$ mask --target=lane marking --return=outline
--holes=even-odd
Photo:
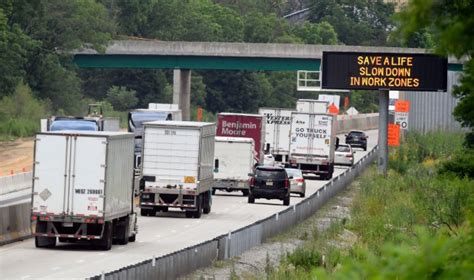
[[[189,228],[191,226],[188,224],[184,226],[187,228]]]
[[[81,259],[81,260],[76,261],[76,263],[83,263],[85,261]]]
[[[171,230],[171,233],[176,233],[178,231],[174,230]]]
[[[106,254],[102,252],[103,253],[98,253],[99,256],[102,256]]]
[[[50,269],[52,270],[58,270],[62,267],[54,267],[52,268]]]
[[[145,243],[143,242],[145,241],[142,240],[138,241],[138,243]]]
[[[155,237],[160,238],[162,236],[160,235],[155,235]]]
[[[120,246],[122,247],[118,247],[118,250],[121,250],[125,248],[124,246]]]
[[[22,277],[20,278],[22,279],[26,279],[31,277],[31,275],[26,275]]]

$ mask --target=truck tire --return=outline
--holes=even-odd
[[[99,249],[104,250],[106,251],[111,249],[112,245],[113,230],[112,223],[110,222],[106,222],[104,225],[104,230],[102,238],[98,241],[98,245]]]
[[[56,243],[56,237],[46,237],[36,236],[35,239],[35,244],[36,248],[51,248],[55,247]]]
[[[128,238],[129,242],[135,242],[136,240],[136,234],[133,235]]]
[[[249,190],[242,190],[242,195],[244,196],[248,196],[249,194]]]
[[[367,151],[367,146],[366,144],[363,148],[364,151]]]
[[[118,237],[117,240],[118,244],[123,245],[124,245],[128,244],[130,231],[130,227],[129,222],[130,224],[129,217],[127,217],[122,221],[120,221],[120,225],[117,226],[117,233]]]
[[[249,203],[253,204],[255,201],[255,200],[254,196],[250,193],[248,195],[248,203]]]
[[[193,211],[193,217],[196,218],[200,218],[203,211],[202,206],[202,197],[200,194],[197,198],[196,203],[196,209],[197,210]]]
[[[290,196],[288,196],[283,199],[283,203],[285,206],[289,206],[290,204]]]
[[[140,211],[141,216],[150,216],[152,212],[151,211],[150,209],[145,209],[141,208]]]
[[[216,191],[217,190],[213,188],[212,191],[212,195],[215,195]]]
[[[194,213],[193,211],[185,211],[185,214],[186,218],[192,218]]]
[[[205,192],[203,202],[204,200],[203,207],[203,214],[209,214],[211,211],[211,195],[210,193],[206,193]]]

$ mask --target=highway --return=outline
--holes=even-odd
[[[136,242],[125,245],[114,245],[110,251],[100,251],[83,244],[74,244],[60,243],[53,249],[36,249],[34,243],[34,238],[0,247],[0,274],[2,279],[31,279],[74,278],[81,279],[113,270],[148,259],[154,256],[158,257],[214,238],[258,221],[284,209],[282,201],[274,200],[257,199],[255,204],[247,204],[247,197],[243,197],[240,193],[217,192],[213,199],[212,212],[207,215],[202,215],[201,219],[186,219],[183,212],[175,212],[161,213],[156,217],[139,217],[139,231]],[[310,196],[328,181],[307,180],[306,196]],[[368,152],[377,144],[377,130],[372,130],[368,132]],[[298,203],[303,199],[298,196],[291,196],[291,205]],[[356,161],[367,153],[356,148]],[[336,176],[344,171],[346,167],[337,167],[334,174]],[[341,143],[345,142],[341,136]]]

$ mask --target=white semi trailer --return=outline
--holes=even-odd
[[[289,149],[289,138],[291,122],[291,113],[295,111],[294,109],[272,108],[259,108],[259,114],[264,116],[265,124],[265,137],[264,152],[272,154],[276,162],[284,163],[288,163]]]
[[[215,143],[214,166],[214,176],[213,195],[216,190],[224,190],[229,192],[234,191],[242,191],[243,195],[248,196],[249,188],[248,174],[252,173],[256,162],[255,158],[254,143],[253,138],[221,137],[215,137]]]
[[[329,102],[325,101],[309,99],[298,99],[296,105],[296,111],[301,112],[312,113],[316,113],[325,114],[328,112]]]
[[[146,216],[155,215],[157,211],[167,212],[169,208],[178,208],[185,211],[187,217],[200,218],[201,213],[208,214],[211,210],[212,201],[211,196],[213,181],[214,146],[216,130],[215,123],[180,121],[156,121],[144,123],[143,151],[141,188],[142,192],[140,200],[141,215]]]
[[[74,242],[80,240],[88,241],[104,250],[110,250],[113,240],[121,244],[126,244],[130,241],[134,241],[137,233],[137,216],[134,205],[133,174],[133,159],[134,139],[133,134],[120,132],[68,131],[40,133],[36,135],[34,152],[32,207],[31,218],[36,225],[34,234],[36,247],[54,247],[58,237],[60,242]]]
[[[290,140],[290,165],[300,168],[303,173],[312,173],[318,175],[325,180],[331,179],[334,171],[334,156],[336,141],[335,116],[327,114],[320,114],[293,112],[292,117]]]

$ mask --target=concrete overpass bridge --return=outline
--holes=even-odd
[[[301,70],[316,71],[320,70],[322,54],[325,51],[390,53],[426,53],[426,49],[358,46],[328,45],[280,44],[245,43],[199,42],[183,42],[144,40],[121,40],[111,42],[103,53],[88,49],[80,50],[73,53],[75,64],[82,68],[99,68],[160,69],[174,69],[173,96],[173,103],[178,104],[183,114],[183,120],[190,120],[191,70],[241,70],[264,71],[294,71]],[[448,67],[448,71],[462,71],[462,62],[450,57]]]

